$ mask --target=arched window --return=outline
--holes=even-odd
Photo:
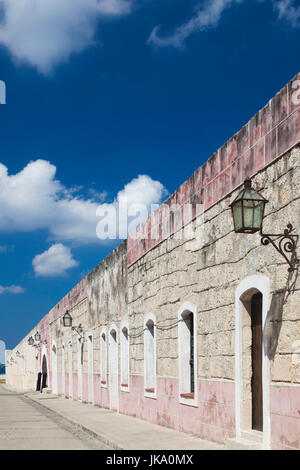
[[[144,336],[144,396],[152,398],[156,398],[156,336],[155,319],[154,315],[150,314],[145,319],[144,329],[145,327]]]
[[[178,315],[178,332],[179,366],[179,401],[183,404],[191,405],[195,406],[197,403],[197,344],[196,311],[196,307],[187,302],[180,308]]]
[[[107,350],[106,335],[105,330],[102,330],[100,337],[100,351],[101,371],[101,386],[103,387],[107,387]]]
[[[129,391],[129,336],[128,327],[126,323],[125,323],[121,325],[120,348],[121,346],[121,390],[123,391]]]

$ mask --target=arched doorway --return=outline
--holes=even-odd
[[[42,344],[41,359],[40,368],[42,375],[42,387],[45,388],[49,386],[49,369],[48,354],[48,350],[46,344]]]
[[[47,361],[45,353],[42,358],[42,389],[47,387],[48,379],[48,374]]]
[[[109,378],[110,400],[110,409],[115,410],[113,411],[118,411],[119,402],[118,397],[119,399],[118,376],[118,351],[117,336],[117,332],[116,327],[112,326],[109,333]]]
[[[262,384],[262,309],[262,296],[261,292],[256,292],[251,299],[251,310],[250,314],[251,320],[251,361],[250,365],[251,381],[251,413],[252,421],[251,425],[253,430],[263,431],[263,407]]]
[[[240,283],[236,291],[236,320],[235,363],[236,367],[235,374],[236,402],[236,433],[238,438],[244,437],[260,439],[264,446],[269,447],[270,443],[270,420],[269,397],[269,372],[268,343],[265,326],[269,305],[269,280],[264,276],[250,276]]]

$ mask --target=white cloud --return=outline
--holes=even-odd
[[[299,27],[300,25],[300,6],[295,6],[293,0],[281,0],[279,1],[274,1],[274,7],[277,12],[278,16],[279,19],[288,21],[293,27]]]
[[[59,241],[69,241],[77,244],[98,242],[96,235],[96,229],[99,218],[96,214],[99,206],[105,208],[117,207],[121,198],[127,197],[129,206],[134,203],[143,204],[149,209],[151,204],[160,203],[162,199],[167,193],[164,187],[159,181],[155,181],[146,175],[140,175],[127,184],[116,196],[113,202],[108,204],[103,203],[104,192],[100,191],[100,197],[86,199],[75,194],[72,188],[66,188],[56,178],[56,167],[46,160],[37,160],[30,163],[18,173],[9,176],[7,167],[0,163],[0,232],[28,232],[40,229],[44,229],[48,231],[50,238]]]
[[[139,175],[138,177],[133,179],[130,183],[126,184],[123,190],[119,191],[117,197],[117,202],[125,198],[127,202],[128,207],[136,203],[145,205],[149,209],[151,204],[160,203],[162,196],[166,195],[166,191],[162,184],[158,181],[151,180],[153,179],[147,175]]]
[[[225,9],[229,7],[234,3],[240,3],[244,0],[209,0],[195,10],[195,13],[190,20],[177,27],[170,35],[164,36],[159,35],[160,26],[156,26],[153,30],[148,40],[148,44],[160,47],[165,47],[172,46],[170,47],[180,48],[184,47],[185,42],[188,37],[194,33],[206,31],[206,30],[217,26]]]
[[[68,269],[78,266],[78,262],[73,258],[70,248],[69,248],[59,242],[58,244],[54,244],[46,251],[41,254],[35,256],[32,263],[34,268],[35,274],[38,276],[49,276],[64,275]]]
[[[148,39],[147,43],[157,47],[172,47],[180,49],[184,49],[186,40],[194,33],[207,31],[208,29],[217,27],[225,10],[237,4],[245,2],[247,0],[207,0],[199,5],[195,10],[194,15],[186,22],[174,29],[174,31],[166,35],[160,35],[160,26],[155,26],[152,31]],[[279,20],[286,20],[294,27],[300,26],[300,6],[295,7],[294,0],[272,0],[274,8]],[[262,3],[271,0],[255,0],[259,3]]]
[[[103,14],[110,15],[121,15],[129,13],[131,10],[131,1],[129,0],[98,0],[97,9],[100,14],[105,15]]]
[[[131,8],[131,0],[0,0],[0,10],[2,7],[4,14],[0,26],[0,43],[8,49],[16,61],[24,62],[35,67],[43,74],[49,74],[57,64],[67,61],[71,54],[80,52],[92,44],[98,22],[101,17],[118,16],[129,13]]]
[[[24,293],[25,291],[25,289],[19,286],[14,285],[8,286],[4,286],[0,285],[0,295],[4,294],[2,293],[20,294]]]

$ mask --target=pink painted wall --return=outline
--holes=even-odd
[[[119,412],[128,415],[195,435],[201,438],[223,443],[229,438],[235,436],[235,397],[234,382],[198,380],[198,407],[180,404],[178,397],[178,379],[157,377],[157,398],[153,399],[144,397],[144,377],[131,375],[130,380],[130,392],[119,391]],[[300,449],[300,387],[278,386],[271,386],[270,390],[271,412],[271,449]],[[109,396],[109,385],[107,388],[101,387],[100,374],[94,374],[94,405],[108,409],[110,405]],[[83,374],[83,402],[88,402],[88,374]],[[77,383],[77,374],[73,373],[74,400],[78,400]],[[68,373],[66,376],[66,395],[68,395],[69,381]],[[109,383],[109,376],[106,381]]]
[[[144,378],[140,376],[130,376],[130,392],[119,391],[119,411],[122,413],[198,436],[202,438],[224,443],[227,438],[235,436],[234,382],[210,381],[198,381],[198,406],[196,407],[180,404],[178,397],[178,379],[157,377],[157,399],[144,397]],[[109,396],[109,385],[107,388],[101,387],[99,374],[94,374],[94,405],[109,409],[110,405]],[[88,374],[83,374],[83,402],[88,402]]]
[[[198,381],[198,407],[179,404],[178,393],[179,388],[177,379],[157,377],[157,399],[148,398],[144,397],[144,378],[141,376],[130,376],[130,393],[120,391],[119,397],[120,407],[120,412],[188,433],[196,435],[202,438],[224,443],[227,438],[235,436],[234,382],[210,381]]]
[[[109,408],[109,390],[108,386],[107,388],[101,386],[101,378],[100,374],[94,374],[94,404],[97,406],[105,408]],[[107,379],[107,384],[108,382],[108,377]]]
[[[300,450],[300,386],[271,386],[270,400],[271,402],[271,425],[272,447],[274,449],[288,449],[292,448]]]
[[[62,395],[62,372],[57,371],[59,372],[57,374],[57,378],[58,394],[61,395]]]
[[[82,402],[84,403],[88,403],[88,374],[86,373],[82,373]]]
[[[77,373],[73,373],[73,398],[74,400],[78,400],[78,375]]]
[[[170,226],[170,234],[174,233],[198,215],[196,204],[204,204],[204,211],[215,204],[243,183],[246,177],[250,177],[267,166],[290,149],[300,141],[300,104],[294,104],[292,98],[295,91],[292,86],[296,79],[300,80],[300,73],[292,80],[260,111],[237,133],[230,139],[171,196],[165,203],[169,206],[177,204],[181,207],[187,203],[194,205],[192,215],[183,221],[180,211],[173,217],[168,215],[165,208],[161,207],[150,216],[128,239],[127,250],[127,261],[130,266],[166,238],[163,232],[163,227],[168,218]]]
[[[68,397],[69,395],[69,374],[67,371],[65,374],[65,396]]]

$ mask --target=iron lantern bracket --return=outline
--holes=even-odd
[[[74,327],[73,325],[72,330],[76,331],[76,332],[80,337],[81,340],[83,337],[81,333],[82,332],[82,328],[81,323],[78,327]],[[79,330],[81,331],[78,331]]]
[[[300,264],[300,259],[297,258],[296,249],[299,236],[295,234],[292,234],[293,228],[292,224],[289,223],[283,234],[268,234],[262,233],[262,229],[260,230],[261,240],[262,245],[266,246],[271,243],[276,250],[284,257],[286,261],[290,266],[288,270],[290,272],[297,270]],[[287,255],[291,253],[290,259]]]

